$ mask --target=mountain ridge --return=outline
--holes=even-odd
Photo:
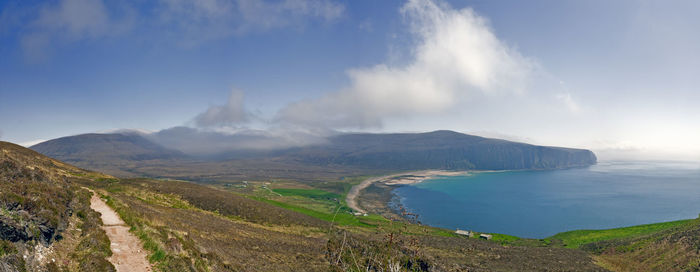
[[[595,154],[589,150],[558,147],[541,146],[482,137],[444,130],[424,133],[348,133],[329,136],[322,143],[274,150],[221,150],[208,159],[165,147],[146,135],[136,134],[87,134],[58,138],[29,147],[43,154],[84,168],[124,177],[147,176],[199,180],[214,180],[260,178],[306,178],[312,172],[320,180],[351,175],[363,175],[412,170],[440,169],[445,170],[542,170],[589,166],[598,162]],[[221,154],[231,154],[222,158]]]
[[[324,150],[322,146],[312,146],[299,148],[294,155],[315,163],[348,164],[363,167],[375,166],[380,168],[402,170],[428,169],[463,170],[521,170],[525,169],[540,170],[588,166],[597,163],[596,155],[591,150],[545,146],[541,146],[464,134],[447,130],[441,130],[425,133],[405,133],[375,134],[359,133],[345,134],[329,137],[330,147],[335,153]]]

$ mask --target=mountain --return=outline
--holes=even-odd
[[[425,133],[404,133],[382,134],[360,133],[335,135],[311,145],[254,152],[249,149],[231,149],[218,148],[207,158],[206,154],[187,154],[163,147],[160,142],[166,143],[165,134],[154,137],[146,137],[136,134],[86,134],[61,138],[41,143],[31,148],[48,156],[75,164],[81,167],[123,177],[145,176],[173,178],[204,181],[219,180],[233,180],[265,178],[287,178],[317,180],[335,179],[350,175],[368,175],[407,170],[439,169],[454,170],[496,170],[555,169],[586,166],[596,164],[596,156],[589,150],[539,146],[463,134],[451,131],[437,131]],[[227,145],[214,141],[207,141],[198,145]],[[220,141],[233,141],[238,138],[218,137]],[[248,136],[245,141],[252,141]]]
[[[328,144],[298,148],[284,152],[283,157],[294,158],[306,163],[322,165],[339,165],[375,169],[415,170],[422,169],[434,169],[467,170],[471,169],[488,170],[552,169],[588,166],[596,163],[596,155],[589,150],[554,147],[539,146],[463,134],[451,131],[436,131],[427,133],[365,134],[346,134],[330,137]]]
[[[83,135],[69,136],[47,141],[35,145],[29,148],[34,150],[69,163],[88,160],[128,160],[137,161],[159,159],[168,159],[181,158],[185,156],[183,153],[163,147],[137,134],[81,134]]]
[[[138,176],[128,170],[134,165],[148,161],[155,161],[164,162],[187,159],[186,155],[179,151],[168,149],[157,144],[136,133],[114,134],[86,134],[64,137],[43,142],[30,147],[31,149],[53,158],[88,169],[100,171],[119,176]]]

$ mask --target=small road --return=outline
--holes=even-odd
[[[113,264],[118,272],[148,272],[152,271],[151,265],[147,260],[147,255],[142,246],[140,241],[136,236],[129,232],[130,227],[126,225],[124,221],[120,218],[116,212],[101,199],[97,195],[94,191],[90,190],[93,193],[90,207],[94,210],[100,213],[103,224],[102,228],[104,229],[111,243],[110,247],[113,255],[107,259]]]

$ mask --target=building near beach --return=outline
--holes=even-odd
[[[466,236],[471,237],[473,237],[473,232],[469,231],[461,230],[458,229],[454,232],[457,234]]]

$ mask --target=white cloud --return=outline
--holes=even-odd
[[[51,47],[53,42],[72,42],[80,40],[89,40],[124,33],[132,27],[133,21],[133,15],[129,9],[124,7],[120,18],[114,17],[114,12],[110,13],[102,0],[62,0],[55,3],[49,3],[43,4],[32,13],[24,10],[14,9],[19,13],[23,13],[22,18],[28,13],[33,14],[31,21],[25,25],[25,34],[20,38],[21,44],[26,56],[31,60],[40,60],[46,57],[48,51]]]
[[[35,140],[24,142],[23,142],[17,144],[24,147],[30,147],[32,146],[43,142],[47,140],[41,139],[37,139],[39,140]]]
[[[332,21],[341,17],[344,12],[344,6],[340,4],[327,0],[286,0],[274,3],[256,0],[237,0],[241,15],[245,19],[243,28],[269,28],[285,26],[300,23],[300,20],[306,18],[317,18],[326,21]]]
[[[233,151],[265,151],[282,149],[320,143],[324,143],[327,140],[321,135],[314,134],[307,131],[292,130],[277,128],[263,130],[259,130],[244,128],[235,129],[229,128],[215,128],[199,129],[187,127],[172,127],[145,136],[166,147],[178,150],[188,154],[201,155],[218,155],[229,153]]]
[[[564,103],[568,109],[572,112],[578,112],[581,110],[580,107],[572,97],[570,93],[566,92],[568,93],[563,93],[556,95],[556,98]]]
[[[371,20],[369,19],[365,19],[358,24],[358,28],[361,30],[368,32],[373,32],[374,30],[373,24]]]
[[[177,26],[173,34],[180,38],[182,44],[190,46],[209,40],[224,38],[233,35],[238,35],[253,31],[262,31],[275,28],[290,27],[300,27],[309,21],[314,20],[325,22],[331,22],[343,17],[345,6],[330,0],[293,0],[273,1],[251,0],[161,0],[161,7],[159,11],[161,21],[168,25],[173,24]]]
[[[38,19],[34,22],[35,26],[48,30],[61,32],[71,37],[77,38],[86,37],[95,37],[103,35],[109,30],[110,26],[109,17],[103,2],[98,0],[64,0],[53,6],[46,6],[40,10]]]
[[[206,127],[227,126],[238,125],[249,121],[250,115],[244,108],[244,93],[237,90],[233,90],[226,104],[220,105],[212,106],[202,113],[195,117],[195,124],[200,127]]]
[[[537,65],[497,38],[486,20],[469,8],[455,10],[445,4],[428,0],[410,0],[400,9],[410,25],[411,34],[416,38],[410,62],[404,65],[393,65],[381,64],[368,68],[352,69],[348,73],[352,83],[349,87],[317,99],[299,101],[281,110],[276,117],[279,121],[311,126],[339,128],[378,127],[388,118],[440,113],[453,108],[463,101],[475,96],[487,96],[522,93],[531,74],[535,72]]]
[[[345,6],[331,0],[284,0],[280,1],[246,0],[161,0],[155,4],[136,1],[72,0],[59,0],[33,5],[7,5],[0,15],[0,32],[5,32],[12,28],[22,29],[18,38],[28,60],[43,60],[57,44],[89,40],[96,40],[128,33],[135,28],[149,36],[144,38],[152,42],[175,42],[180,45],[193,46],[209,41],[247,33],[253,31],[263,31],[276,28],[291,27],[302,27],[311,21],[323,23],[333,22],[344,16]]]

